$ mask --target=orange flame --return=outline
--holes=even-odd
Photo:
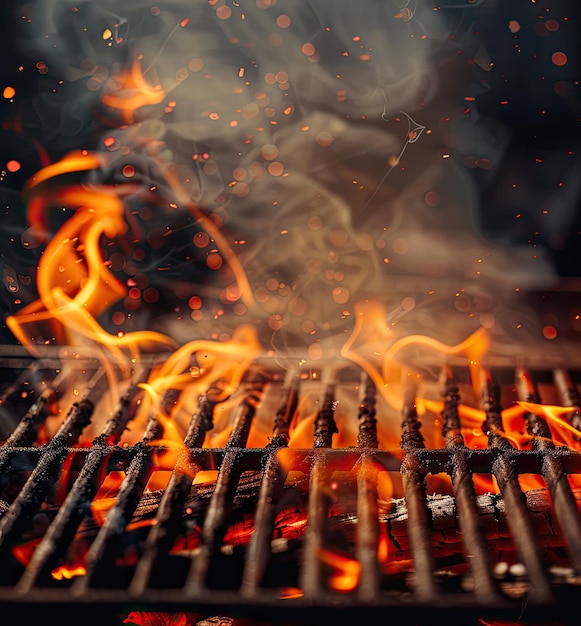
[[[381,302],[367,300],[357,304],[355,308],[355,325],[353,331],[341,349],[341,355],[357,364],[370,376],[385,399],[395,410],[401,410],[402,398],[397,392],[398,382],[401,378],[401,372],[397,365],[397,354],[409,346],[416,345],[432,349],[442,355],[463,355],[468,359],[473,381],[479,381],[480,360],[488,349],[489,339],[487,332],[483,327],[458,344],[453,347],[426,335],[410,335],[394,340],[392,331],[387,327],[385,306]],[[422,399],[418,399],[418,406],[421,407]]]
[[[28,207],[28,218],[32,228],[43,233],[47,232],[47,208],[52,205],[74,206],[75,213],[48,244],[41,260],[37,278],[40,299],[8,318],[8,326],[19,341],[36,354],[32,337],[42,323],[48,323],[48,341],[75,344],[74,339],[106,346],[119,361],[121,348],[129,347],[134,351],[136,345],[176,347],[170,338],[158,333],[148,332],[131,333],[120,337],[106,333],[94,319],[126,294],[125,286],[105,267],[98,245],[102,236],[113,238],[126,232],[127,226],[123,218],[122,194],[135,192],[136,188],[131,185],[110,187],[98,186],[75,186],[62,188],[49,194],[39,192],[39,186],[59,175],[94,169],[104,164],[105,157],[84,152],[70,153],[57,163],[48,166],[31,178],[26,187],[27,192],[33,192]],[[134,111],[141,106],[160,102],[166,94],[162,88],[149,85],[143,76],[139,61],[135,61],[130,72],[122,73],[110,83],[115,91],[103,95],[104,104],[122,111],[126,122],[132,121]],[[248,306],[254,303],[251,289],[241,264],[214,221],[194,206],[172,169],[166,165],[161,167],[164,176],[180,202],[186,205],[216,242],[237,278],[242,296]],[[111,368],[103,358],[103,363],[111,376]],[[152,141],[148,149],[156,151]]]
[[[56,204],[75,207],[75,212],[48,243],[40,260],[37,275],[38,299],[7,319],[7,324],[17,339],[35,355],[41,355],[34,341],[35,334],[42,331],[42,323],[48,324],[49,338],[44,343],[55,342],[78,346],[92,352],[95,347],[112,386],[114,381],[113,361],[126,370],[128,357],[123,354],[123,349],[129,349],[131,356],[136,359],[138,345],[144,347],[175,346],[175,342],[164,335],[151,331],[139,331],[119,337],[104,330],[96,319],[101,313],[125,295],[125,287],[109,270],[104,263],[99,246],[102,235],[111,238],[122,235],[126,230],[123,214],[123,203],[119,196],[121,190],[102,187],[69,186],[58,189],[50,194],[44,194],[38,185],[60,174],[95,168],[103,162],[101,158],[73,153],[43,170],[27,183],[27,190],[34,194],[29,205],[28,219],[32,226],[41,229],[45,226],[47,207]]]
[[[438,340],[428,336],[422,335],[410,335],[400,338],[390,346],[383,356],[383,379],[387,379],[389,371],[395,362],[397,353],[409,346],[416,345],[431,348],[438,353],[452,356],[455,355],[463,355],[468,358],[471,378],[475,387],[475,395],[480,396],[480,390],[476,386],[480,378],[479,374],[480,370],[480,360],[483,354],[485,354],[489,345],[489,337],[486,329],[480,328],[463,341],[454,346],[447,345]]]
[[[318,558],[325,564],[331,567],[332,571],[327,580],[329,587],[337,591],[344,592],[351,592],[358,586],[361,574],[361,566],[360,562],[348,554],[334,549],[333,550],[323,548],[318,551]]]
[[[581,438],[581,432],[574,427],[567,421],[561,417],[576,411],[576,407],[568,407],[549,405],[543,405],[530,402],[519,401],[518,404],[524,411],[532,413],[546,420],[553,436],[552,441],[557,445],[563,445],[573,449],[580,449],[579,441]]]
[[[103,104],[111,108],[119,110],[125,123],[132,123],[137,109],[147,105],[153,105],[161,103],[167,94],[160,85],[151,86],[145,79],[141,69],[141,64],[139,60],[135,60],[132,65],[130,71],[125,71],[114,77],[112,81],[113,92],[103,94],[102,99]]]
[[[163,177],[175,195],[178,202],[187,208],[200,225],[212,238],[234,274],[242,299],[248,308],[253,308],[255,304],[254,296],[243,266],[211,216],[205,215],[192,201],[190,196],[183,187],[176,172],[175,167],[159,157],[158,150],[158,142],[148,142],[147,147],[151,156],[156,162]],[[129,72],[123,72],[112,80],[113,93],[107,93],[102,96],[102,102],[109,107],[120,110],[126,123],[134,122],[134,114],[137,109],[146,105],[153,105],[162,102],[166,94],[161,85],[153,86],[146,81],[141,69],[140,60],[135,60]]]
[[[379,530],[379,536],[377,548],[377,558],[379,565],[384,565],[388,563],[389,557],[389,539],[387,531],[385,524],[381,524]]]
[[[164,411],[162,405],[163,393],[171,389],[181,392],[180,401],[185,403],[184,393],[197,396],[203,384],[207,389],[213,382],[221,381],[220,391],[216,391],[215,401],[224,401],[238,388],[245,373],[253,361],[264,352],[258,339],[255,327],[250,325],[241,325],[233,333],[230,340],[219,342],[204,340],[194,340],[183,345],[177,349],[158,367],[153,369],[149,376],[148,381],[139,385],[146,393],[135,420],[146,420],[153,411],[164,430],[164,437],[174,442],[174,446],[183,447],[182,437],[173,420]],[[193,360],[197,362],[194,379],[191,371]],[[179,409],[179,405],[172,410],[172,416]]]

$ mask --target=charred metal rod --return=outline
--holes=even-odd
[[[402,421],[402,439],[401,446],[406,453],[401,466],[401,472],[406,502],[408,509],[408,532],[412,549],[412,555],[416,577],[414,589],[414,595],[418,601],[435,601],[438,592],[434,574],[434,564],[431,549],[430,529],[431,525],[431,518],[426,502],[425,473],[421,468],[421,463],[418,457],[418,452],[425,448],[423,437],[420,431],[421,425],[417,415],[416,404],[417,381],[413,375],[404,375],[402,382],[403,392]]]
[[[315,455],[311,466],[307,514],[308,524],[305,531],[302,564],[299,583],[305,597],[316,597],[320,592],[323,585],[322,570],[322,552],[326,543],[328,511],[332,500],[330,485],[330,476],[324,455]],[[337,430],[333,415],[335,404],[334,385],[330,384],[326,388],[321,407],[315,422],[314,442],[313,447],[317,449],[332,447],[332,436]]]
[[[51,441],[43,446],[37,463],[24,486],[6,514],[0,520],[0,550],[4,551],[10,548],[13,541],[18,533],[24,529],[32,517],[38,510],[42,502],[57,480],[63,463],[68,453],[69,447],[76,443],[82,431],[90,422],[94,408],[93,402],[87,398],[73,404],[64,421]]]
[[[358,446],[361,448],[369,448],[376,449],[379,445],[377,434],[376,403],[376,399],[377,389],[371,377],[366,374],[361,377],[360,391],[360,401],[358,415],[359,426],[358,437]]]
[[[581,399],[577,389],[567,371],[563,369],[556,369],[553,374],[555,385],[558,391],[563,406],[574,408],[575,410],[566,416],[571,425],[579,431],[581,431]]]
[[[372,600],[377,597],[380,587],[380,573],[378,559],[379,535],[379,522],[377,502],[378,496],[377,480],[378,476],[378,468],[372,456],[363,452],[357,467],[357,509],[358,521],[356,529],[357,559],[361,566],[361,571],[358,589],[358,594],[362,600]],[[359,424],[358,443],[360,448],[378,448],[376,409],[376,387],[370,376],[364,374],[361,381],[361,390],[358,416]]]
[[[57,401],[60,396],[59,387],[65,375],[62,370],[54,379],[51,383],[50,388],[45,389],[29,408],[5,443],[0,449],[0,476],[5,477],[4,471],[8,462],[13,455],[13,448],[31,446],[36,441],[38,434],[38,426],[45,421],[50,412],[50,404]],[[40,367],[36,367],[33,371],[37,371]],[[29,372],[34,368],[29,368]]]
[[[287,472],[281,465],[275,453],[282,448],[287,447],[290,423],[296,411],[298,403],[299,381],[295,375],[284,386],[282,393],[283,398],[274,420],[273,437],[267,448],[267,458],[257,503],[254,530],[246,558],[241,589],[241,593],[246,596],[252,596],[261,585],[270,556],[270,547],[276,516],[276,506],[282,493]]]
[[[103,525],[100,529],[86,556],[86,575],[76,579],[73,586],[74,593],[82,593],[93,584],[99,585],[112,566],[117,555],[117,547],[116,540],[122,536],[136,508],[151,474],[151,442],[159,438],[162,434],[162,429],[157,417],[157,412],[153,410],[149,417],[143,439],[133,446],[134,455],[125,473],[125,477],[119,489],[114,506],[110,509]],[[162,400],[162,405],[168,413],[175,397],[175,390],[168,390]]]
[[[227,450],[225,454],[217,477],[216,484],[203,525],[201,536],[201,544],[194,559],[185,587],[186,591],[192,593],[200,592],[205,587],[212,557],[219,548],[227,528],[228,519],[233,508],[237,485],[242,472],[240,448],[245,447],[254,415],[261,399],[266,380],[265,376],[258,374],[254,380],[248,380],[243,400],[237,411],[232,432],[226,446]]]
[[[451,368],[447,366],[442,369],[440,383],[444,406],[442,413],[442,434],[445,439],[446,447],[451,453],[451,462],[448,471],[452,481],[459,524],[466,553],[471,555],[470,566],[476,584],[474,592],[478,599],[487,602],[494,601],[500,597],[497,585],[492,574],[492,567],[484,539],[477,507],[472,473],[467,464],[466,458],[467,449],[461,431],[461,424],[458,411],[460,399],[458,387],[454,380]]]
[[[47,406],[54,397],[53,390],[45,392],[34,402],[5,443],[2,449],[13,447],[29,446],[33,444],[37,436],[38,425],[44,421],[48,415]]]
[[[59,558],[63,555],[71,543],[82,520],[88,515],[92,501],[104,476],[104,471],[112,452],[112,446],[117,443],[132,416],[131,407],[135,389],[133,393],[128,392],[120,399],[118,409],[107,423],[102,434],[95,438],[92,447],[78,476],[57,514],[40,543],[35,549],[30,562],[16,588],[21,592],[26,592],[36,585],[45,583],[50,580],[50,572],[57,566]]]
[[[46,408],[51,394],[47,393],[43,393],[33,404],[28,410],[10,436],[0,449],[0,476],[4,473],[8,463],[14,453],[13,447],[24,447],[32,445],[36,439],[37,435],[38,425],[44,421],[48,414]]]
[[[519,556],[526,568],[529,582],[535,594],[535,599],[542,603],[551,603],[554,598],[542,561],[539,544],[535,537],[533,524],[527,509],[525,496],[520,487],[517,470],[514,460],[508,453],[513,448],[505,435],[502,422],[498,390],[493,383],[490,373],[483,368],[482,373],[482,407],[486,415],[482,429],[488,436],[489,446],[497,450],[498,454],[492,464],[492,472],[498,484],[506,509],[511,514],[507,516],[509,528]]]
[[[309,493],[307,515],[308,522],[303,541],[303,554],[299,585],[305,597],[316,598],[323,588],[322,566],[321,558],[327,538],[327,525],[328,511],[332,500],[329,471],[326,465],[326,460],[324,456],[317,455],[314,459],[310,470]]]
[[[533,450],[543,452],[542,459],[541,473],[551,495],[556,516],[568,544],[568,550],[576,573],[581,575],[581,519],[571,487],[562,461],[550,453],[555,450],[550,428],[544,419],[530,412],[526,412],[525,416],[527,431],[533,438]],[[517,371],[517,392],[520,400],[535,403],[541,402],[529,373],[522,368]]]
[[[321,407],[317,415],[315,422],[314,443],[313,448],[328,448],[332,447],[332,435],[338,432],[334,417],[335,401],[334,403],[335,393],[334,385],[330,383],[327,387],[324,394]]]
[[[190,459],[192,449],[201,448],[207,432],[213,428],[213,415],[215,406],[224,399],[219,385],[213,384],[206,393],[198,397],[198,406],[193,415],[184,441],[186,448],[179,456],[160,502],[155,521],[148,534],[142,555],[138,562],[129,590],[130,594],[137,596],[146,591],[159,555],[169,551],[181,524],[181,512],[190,492],[192,481],[196,474],[203,469],[196,461]]]

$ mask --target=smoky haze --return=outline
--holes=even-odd
[[[514,303],[514,293],[550,288],[558,277],[544,246],[530,247],[522,237],[508,237],[505,219],[488,219],[482,204],[482,189],[500,174],[513,137],[509,126],[478,108],[495,81],[494,56],[474,25],[497,11],[495,3],[447,4],[439,11],[429,2],[274,1],[76,2],[47,0],[18,7],[29,17],[19,27],[14,50],[34,68],[39,87],[22,100],[24,126],[54,159],[71,150],[86,149],[108,155],[107,166],[86,176],[85,183],[136,184],[137,192],[127,200],[128,237],[104,245],[105,260],[123,281],[140,290],[140,297],[124,299],[101,322],[112,331],[150,327],[170,334],[181,342],[198,337],[225,337],[243,322],[255,323],[266,346],[283,356],[336,355],[353,325],[354,307],[359,300],[376,299],[384,303],[394,336],[422,333],[455,343],[484,325],[497,338],[500,351],[507,350],[505,341],[522,342],[517,325],[535,337],[541,323],[525,303]],[[133,86],[119,78],[136,64],[148,86],[162,86],[164,99],[125,115],[108,103],[107,96],[131,97]],[[188,199],[216,224],[241,262],[250,283],[255,306],[244,300],[224,252],[186,205]],[[17,277],[33,274],[22,264],[25,258],[32,267],[40,248],[19,253],[21,219],[7,226],[17,237],[4,271]],[[570,223],[565,210],[553,230],[563,232]],[[185,195],[167,180],[167,170],[174,173]],[[32,300],[34,288],[21,285],[21,293]],[[508,19],[497,27],[508,30]]]

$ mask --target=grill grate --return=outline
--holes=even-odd
[[[517,449],[503,431],[498,381],[514,375],[517,396],[521,401],[542,403],[533,378],[546,379],[547,371],[532,375],[524,369],[483,371],[481,404],[488,447],[469,450],[462,434],[458,369],[445,366],[436,384],[444,403],[440,424],[445,444],[442,448],[427,448],[417,410],[418,378],[404,377],[400,450],[381,450],[377,430],[379,405],[376,387],[367,376],[347,383],[358,387],[357,446],[333,449],[333,435],[340,430],[334,416],[341,379],[322,383],[310,449],[287,447],[290,425],[300,402],[304,380],[299,376],[277,377],[261,366],[248,372],[235,398],[237,405],[231,434],[224,448],[202,447],[224,395],[217,384],[200,396],[166,488],[152,506],[155,521],[136,531],[129,528],[152,496],[146,487],[166,446],[159,445],[160,425],[154,413],[149,417],[141,440],[124,448],[118,444],[131,421],[139,388],[134,386],[121,396],[117,409],[88,447],[74,447],[93,418],[105,378],[99,367],[75,363],[87,385],[49,441],[37,444],[54,395],[71,373],[54,357],[30,361],[15,351],[4,360],[6,387],[2,395],[3,419],[19,410],[23,416],[13,427],[0,450],[0,492],[5,499],[0,520],[0,602],[33,620],[52,606],[64,623],[78,621],[79,610],[90,608],[91,620],[134,610],[185,610],[210,615],[227,613],[284,623],[292,620],[315,621],[322,617],[360,617],[388,607],[393,617],[428,621],[453,609],[455,616],[473,620],[487,615],[518,618],[526,605],[528,622],[567,617],[581,581],[581,519],[570,476],[581,473],[581,453],[554,443],[546,420],[525,412],[526,429],[532,440],[531,450]],[[474,474],[493,474],[500,494],[489,496],[498,528],[506,524],[524,573],[511,587],[499,574],[499,560],[484,530],[482,496],[475,496]],[[69,580],[55,580],[54,570],[65,561],[92,517],[91,508],[106,475],[122,471],[125,476],[102,525],[94,530],[84,556],[86,572]],[[456,549],[449,563],[456,565],[461,557],[466,566],[459,575],[434,550],[434,535],[439,531],[433,496],[427,492],[426,477],[445,473],[450,476],[453,493],[447,500],[454,513],[447,520],[461,530],[462,549]],[[549,520],[555,519],[562,536],[557,551],[567,567],[553,567],[539,534],[539,518],[518,480],[525,474],[541,475],[546,485]],[[290,477],[299,475],[309,484],[298,506],[308,520],[303,532],[280,541],[274,531],[289,492],[297,495]],[[414,569],[403,576],[387,572],[378,554],[384,536],[405,556],[406,549],[394,529],[392,511],[405,512],[405,528]],[[273,414],[271,440],[265,448],[247,448],[248,436],[267,389],[276,389],[279,409]],[[575,372],[557,370],[548,373],[562,405],[577,408],[568,419],[576,427],[580,415]],[[239,505],[250,493],[253,504],[250,539],[245,545],[224,547]],[[352,589],[330,584],[335,565],[326,557],[330,543],[339,535],[345,540],[342,573],[357,576]],[[387,511],[379,507],[378,471],[401,474],[402,499],[393,498]],[[199,545],[172,552],[177,540],[192,532],[199,523]],[[216,480],[194,493],[191,477],[216,469]],[[14,555],[33,538],[34,547],[24,565]],[[197,494],[205,503],[192,515],[183,514]],[[69,474],[67,492],[56,499],[65,469]],[[177,398],[171,390],[163,398],[168,414]],[[40,534],[36,528],[44,518],[46,528]],[[295,598],[289,590],[302,590]]]

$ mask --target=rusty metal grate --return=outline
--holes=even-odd
[[[461,434],[459,382],[466,372],[445,366],[436,384],[442,396],[441,429],[445,444],[442,448],[427,448],[416,409],[417,379],[406,378],[401,416],[401,450],[381,450],[377,432],[377,389],[367,376],[348,383],[358,387],[357,446],[333,449],[333,436],[338,430],[335,415],[337,381],[322,385],[310,448],[288,448],[289,427],[301,397],[303,378],[279,378],[261,366],[250,370],[240,386],[232,433],[223,448],[202,447],[218,404],[212,386],[200,397],[166,488],[152,494],[146,487],[164,446],[156,445],[160,425],[152,415],[139,442],[126,448],[117,445],[131,418],[136,388],[130,388],[119,400],[118,408],[88,447],[74,447],[83,431],[94,420],[95,400],[102,392],[103,376],[96,364],[76,363],[87,385],[49,441],[37,446],[38,432],[46,418],[50,392],[63,372],[55,355],[33,361],[13,349],[0,363],[5,375],[1,406],[5,442],[0,449],[0,559],[0,603],[33,620],[51,610],[65,623],[96,619],[99,623],[130,610],[186,610],[246,616],[278,623],[371,615],[387,608],[394,619],[412,619],[419,623],[450,614],[470,620],[485,616],[522,617],[524,609],[529,623],[566,618],[581,582],[581,520],[571,476],[581,473],[581,453],[553,443],[547,422],[531,412],[524,415],[532,449],[516,449],[504,434],[497,388],[503,380],[514,380],[518,399],[541,404],[535,380],[549,380],[563,406],[579,407],[576,371],[528,372],[522,369],[484,372],[480,402],[486,417],[482,425],[489,442],[484,449],[468,449]],[[272,437],[265,448],[247,448],[248,434],[267,388],[275,391],[279,408],[272,416]],[[104,522],[89,533],[92,504],[102,482],[112,472],[124,472],[123,480]],[[348,574],[356,568],[357,584],[347,590],[329,583],[334,565],[321,556],[339,536]],[[86,537],[85,574],[57,581],[52,574],[81,537]],[[304,531],[287,538],[274,531],[291,493]],[[387,535],[390,549],[413,563],[405,575],[385,571],[377,547]],[[378,470],[401,476],[402,496],[385,504],[378,495]],[[518,482],[523,474],[538,474],[545,482],[540,511]],[[494,551],[495,539],[490,539],[489,524],[518,557],[508,573]],[[427,476],[447,473],[454,492],[450,495],[429,494],[426,489]],[[476,474],[494,475],[500,493],[475,495],[473,479]],[[249,532],[250,540],[225,546],[225,537],[234,522]],[[456,545],[446,554],[435,549],[436,538],[447,532],[456,534]],[[209,470],[217,471],[216,480],[194,490],[191,477]],[[15,549],[33,543],[25,564],[15,557]],[[250,502],[251,521],[240,519],[240,508]],[[145,510],[150,522],[141,528],[131,529]],[[197,545],[188,545],[187,536],[197,527]],[[568,418],[578,428],[580,413],[577,407]],[[179,537],[186,537],[182,550],[171,552]],[[64,468],[69,474],[66,493],[62,494]],[[11,423],[9,417],[20,410],[22,417]],[[170,391],[163,400],[170,406],[174,399]],[[549,549],[551,533],[560,535]]]

